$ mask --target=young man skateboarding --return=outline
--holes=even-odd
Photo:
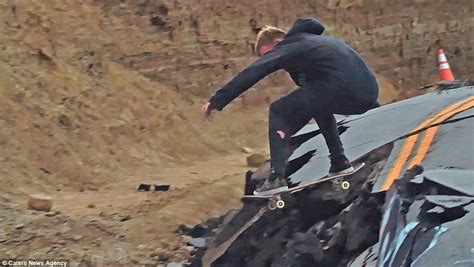
[[[205,119],[209,119],[212,112],[216,110],[220,111],[234,99],[267,75],[281,69],[286,70],[299,88],[271,103],[269,110],[269,138],[271,162],[271,176],[254,190],[254,195],[269,195],[288,190],[287,180],[285,176],[286,154],[291,136],[304,126],[312,117],[316,121],[324,137],[330,153],[331,166],[329,171],[330,175],[351,172],[353,169],[345,154],[339,135],[334,114],[350,115],[363,113],[377,105],[378,87],[375,76],[357,52],[343,42],[333,37],[321,35],[325,27],[317,20],[310,17],[297,20],[288,32],[268,25],[258,34],[256,44],[256,51],[260,58],[243,70],[210,98],[209,102],[204,105],[203,112]]]

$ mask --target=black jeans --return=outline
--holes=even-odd
[[[308,83],[274,102],[270,105],[269,116],[269,140],[272,172],[275,174],[271,177],[281,177],[285,174],[285,170],[290,138],[313,118],[314,118],[320,129],[328,147],[331,159],[335,159],[344,155],[343,145],[340,139],[334,114],[349,115],[365,113],[368,110],[377,106],[378,89],[377,85],[369,84],[362,89],[348,88],[342,90],[329,86],[322,82],[316,83]]]

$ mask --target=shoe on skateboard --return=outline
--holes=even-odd
[[[286,179],[283,177],[277,177],[273,178],[272,176],[266,179],[265,179],[264,183],[263,183],[257,187],[253,193],[256,196],[267,196],[276,194],[287,191],[289,190]]]
[[[333,160],[331,160],[331,166],[329,172],[328,177],[337,176],[348,174],[354,172],[354,169],[347,158],[344,155]]]

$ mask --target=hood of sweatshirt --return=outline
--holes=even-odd
[[[286,36],[291,35],[297,33],[301,33],[301,32],[314,34],[319,35],[320,35],[324,32],[325,28],[322,24],[322,23],[317,20],[313,18],[299,18],[294,24],[287,33]]]

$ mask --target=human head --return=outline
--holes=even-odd
[[[255,51],[259,57],[263,55],[269,51],[277,44],[283,39],[286,34],[286,31],[282,30],[282,29],[267,25],[266,26],[262,28],[262,30],[258,33],[255,47]]]

